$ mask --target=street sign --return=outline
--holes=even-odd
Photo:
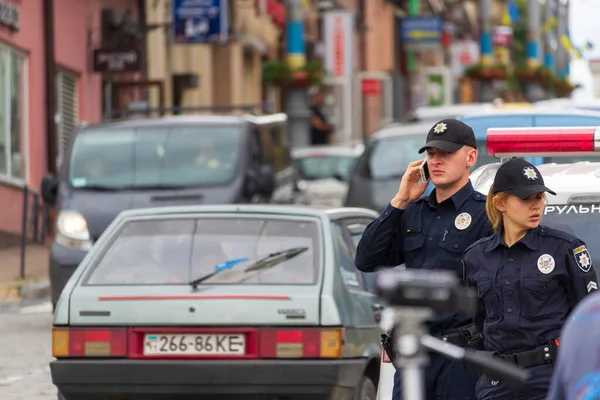
[[[178,44],[189,43],[225,43],[228,39],[228,29],[229,31],[227,0],[172,0],[172,6],[173,41]]]
[[[443,25],[441,18],[437,17],[407,17],[402,20],[400,27],[400,38],[405,49],[414,51],[425,50],[433,50],[438,49],[441,45],[441,40]]]

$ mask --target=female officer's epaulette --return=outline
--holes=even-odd
[[[546,226],[540,225],[540,228],[537,233],[541,236],[552,237],[565,240],[570,243],[579,239],[577,237],[565,231]]]

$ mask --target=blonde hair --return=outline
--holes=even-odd
[[[493,191],[493,184],[489,190],[486,201],[486,213],[494,231],[498,232],[503,225],[503,214],[496,206],[497,203],[506,201],[511,195],[510,193],[505,191],[494,194]],[[546,197],[544,192],[544,201],[546,201]]]
[[[505,201],[509,196],[509,192],[501,192],[494,194],[493,191],[493,184],[489,190],[488,195],[486,201],[486,212],[493,229],[495,232],[499,231],[503,224],[503,216],[501,211],[497,209],[495,204],[499,201]]]

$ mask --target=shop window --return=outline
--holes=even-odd
[[[57,143],[57,168],[62,163],[64,153],[69,143],[78,122],[78,89],[77,91],[78,76],[68,71],[59,69],[56,74],[55,80],[56,112],[55,123],[56,121]]]
[[[27,93],[25,89],[27,74],[25,57],[19,53],[6,47],[0,47],[0,176],[6,179],[20,181],[26,181],[26,170],[27,122],[24,117],[27,103]]]

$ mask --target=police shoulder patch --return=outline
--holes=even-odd
[[[583,245],[573,249],[573,253],[577,266],[584,272],[589,272],[592,267],[592,260],[588,250],[585,245]]]

